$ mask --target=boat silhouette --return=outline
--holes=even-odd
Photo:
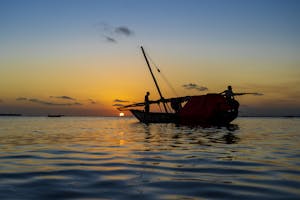
[[[149,62],[143,47],[141,47],[142,52],[155,85],[160,97],[159,100],[138,103],[122,106],[117,109],[121,111],[128,110],[141,122],[146,123],[175,123],[184,124],[217,125],[227,125],[235,119],[238,115],[239,102],[233,99],[229,101],[223,95],[215,93],[211,93],[203,95],[189,96],[170,98],[164,98],[162,94],[156,79],[153,73]],[[146,105],[154,104],[163,105],[164,111],[162,112],[148,112],[142,109],[137,109],[138,107],[142,107]]]
[[[59,114],[49,114],[48,117],[63,117],[65,115]]]
[[[13,116],[22,116],[22,114],[8,113],[9,114],[5,113],[0,113],[0,116],[12,117]]]

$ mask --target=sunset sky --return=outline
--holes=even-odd
[[[237,97],[241,105],[241,115],[300,115],[300,1],[293,0],[182,0],[27,0],[0,0],[0,113],[21,113],[27,115],[62,114],[71,115],[93,115],[116,116],[120,113],[113,104],[125,104],[142,101],[147,90],[151,92],[150,99],[158,99],[158,95],[140,49],[141,44],[161,71],[162,75],[156,74],[165,98],[169,97],[222,92],[228,85],[232,85],[235,92],[258,92],[265,95],[259,96],[250,95]],[[165,79],[172,85],[176,93],[170,88]]]

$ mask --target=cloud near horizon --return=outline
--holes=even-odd
[[[96,104],[98,103],[94,100],[90,98],[89,100],[88,98],[89,103],[92,104]]]
[[[131,101],[126,100],[116,99],[112,102],[116,103],[111,106],[117,107],[126,106],[122,103],[127,103]]]
[[[15,99],[17,100],[15,101],[24,101],[28,99],[24,97],[19,97]]]
[[[128,103],[130,101],[118,99],[116,99],[112,102],[124,103]]]
[[[114,104],[111,106],[119,107],[124,106],[124,104]]]
[[[36,98],[19,97],[14,100],[19,101],[24,101],[31,102],[44,105],[55,106],[74,106],[72,105],[79,106],[84,105],[84,104],[77,101],[77,99],[69,96],[64,96],[64,95],[62,96],[49,96],[50,99],[52,99],[54,100],[43,100]],[[83,100],[85,101],[89,104],[97,104],[99,103],[91,98],[87,98],[89,99]],[[56,100],[54,101],[55,98]]]
[[[74,105],[79,106],[84,105],[78,102],[70,103],[60,103],[45,101],[34,98],[32,98],[27,100],[34,103],[42,104],[42,105],[57,106],[70,106]]]
[[[67,96],[51,96],[48,98],[52,98],[61,99],[74,101],[77,99]]]
[[[76,103],[76,99],[68,96],[49,96],[49,98],[54,99],[60,99],[62,100],[73,101],[68,103],[62,102],[56,102],[41,100],[36,98],[32,98],[20,97],[16,98],[16,101],[26,101],[40,104],[44,105],[55,106],[73,106],[71,105],[80,106],[84,104],[77,102]]]
[[[200,86],[196,84],[192,83],[190,83],[182,85],[182,87],[188,90],[192,90],[203,91],[207,91],[208,89],[208,88],[204,86]]]

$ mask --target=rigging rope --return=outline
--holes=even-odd
[[[158,104],[160,111],[161,112],[162,112],[161,105],[160,107],[160,103],[158,103]]]
[[[176,91],[169,81],[168,80],[160,70],[158,67],[149,55],[146,53],[148,58],[149,58],[150,61],[154,66],[157,70],[158,72],[164,80],[168,86],[177,97],[178,95]]]

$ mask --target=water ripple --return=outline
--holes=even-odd
[[[47,118],[20,118],[16,121],[12,121],[7,125],[0,120],[1,129],[0,136],[0,199],[140,199],[299,199],[300,178],[299,157],[299,140],[300,120],[281,121],[280,127],[269,127],[277,124],[273,120],[252,119],[240,119],[238,128],[230,129],[214,127],[209,128],[154,124],[147,126],[139,123],[135,123],[133,119],[101,118],[67,118],[60,120],[47,120]]]

